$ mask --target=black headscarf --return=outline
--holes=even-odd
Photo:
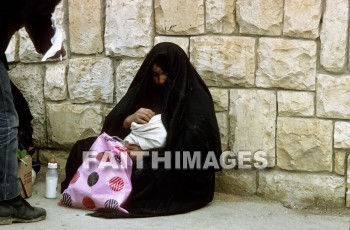
[[[181,47],[173,43],[167,42],[156,44],[150,52],[149,52],[132,82],[126,94],[108,115],[105,120],[102,130],[110,135],[117,135],[119,130],[127,116],[133,113],[138,109],[137,105],[139,100],[148,96],[142,93],[147,92],[151,79],[150,75],[153,61],[160,55],[165,56],[168,63],[169,71],[168,79],[164,91],[162,106],[162,119],[165,127],[168,132],[166,144],[166,150],[175,151],[193,150],[205,152],[214,151],[218,157],[221,152],[221,147],[220,136],[211,95],[207,87],[199,75],[190,62],[189,59]]]
[[[220,159],[221,147],[220,136],[211,95],[207,87],[190,62],[184,51],[176,44],[165,42],[154,46],[145,59],[125,95],[108,115],[105,120],[102,131],[110,135],[117,135],[123,138],[122,125],[126,117],[145,105],[140,102],[149,96],[149,90],[152,86],[151,68],[155,60],[162,54],[166,59],[168,68],[168,79],[161,93],[161,108],[162,120],[167,132],[166,146],[162,151],[191,151],[200,151],[202,156],[202,163],[210,151],[215,153],[216,159]],[[215,169],[165,169],[161,167],[157,169],[151,169],[150,162],[146,160],[144,169],[135,171],[132,176],[133,190],[129,200],[124,207],[131,213],[127,217],[111,210],[99,210],[89,215],[108,218],[133,217],[140,217],[183,213],[203,207],[213,199],[215,179]],[[71,151],[81,151],[84,144],[76,144]],[[68,157],[67,168],[72,160]],[[172,154],[172,162],[176,155]],[[70,178],[65,182],[69,183]]]

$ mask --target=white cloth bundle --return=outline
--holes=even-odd
[[[166,141],[167,133],[167,132],[162,122],[161,118],[161,114],[160,114],[153,116],[147,124],[138,124],[134,122],[131,123],[131,133],[123,140],[129,144],[132,144],[139,145],[142,150],[147,150],[155,148],[159,148],[164,147]]]
[[[51,39],[52,46],[50,48],[45,54],[42,59],[42,61],[46,61],[49,58],[53,56],[59,51],[61,50],[63,41],[63,34],[61,30],[56,25],[56,18],[55,20],[56,15],[54,14],[52,14],[51,20],[53,29],[55,30],[54,36]],[[62,56],[61,54],[60,59],[62,62]]]

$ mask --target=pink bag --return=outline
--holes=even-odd
[[[65,205],[71,207],[81,208],[93,210],[100,208],[108,208],[117,209],[125,213],[129,213],[122,207],[130,194],[132,189],[131,179],[132,169],[132,160],[126,151],[126,147],[119,141],[103,132],[96,140],[91,147],[84,159],[82,164],[78,169],[75,175],[70,182],[69,186],[63,191],[63,197],[59,203],[61,205]]]

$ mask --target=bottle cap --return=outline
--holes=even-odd
[[[57,163],[48,163],[48,168],[51,169],[57,169]]]

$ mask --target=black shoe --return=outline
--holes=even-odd
[[[0,203],[0,225],[12,224],[12,222],[28,223],[42,220],[46,218],[46,210],[42,208],[34,207],[33,207],[26,201],[20,196],[17,197],[10,200],[2,201]]]

